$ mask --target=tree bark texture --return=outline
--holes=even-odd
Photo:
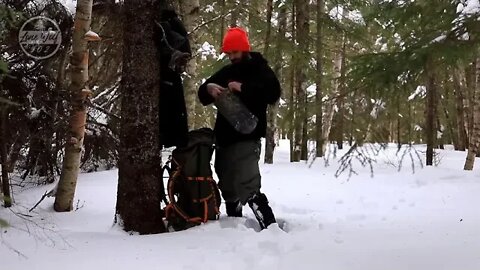
[[[273,105],[269,105],[268,109],[267,120],[266,142],[265,149],[265,157],[264,162],[268,164],[273,164],[273,159],[276,142],[275,137],[278,131],[277,119],[277,115],[279,110],[279,106],[278,102]],[[285,5],[279,10],[279,26],[276,41],[276,47],[274,59],[275,64],[273,69],[275,73],[279,78],[281,77],[282,57],[283,45],[282,47],[283,42],[282,42],[285,37],[287,20],[286,7]],[[271,31],[267,31],[266,43],[265,48],[265,55],[268,55],[269,47],[269,42],[271,38],[269,36]],[[273,4],[266,5],[273,10]],[[272,22],[268,21],[268,27],[271,28],[271,23]],[[267,20],[269,17],[271,21],[271,11],[270,13],[270,17],[267,13]]]
[[[458,143],[457,147],[459,151],[465,151],[468,144],[468,141],[466,129],[465,113],[464,109],[465,89],[466,87],[465,76],[461,69],[456,68],[453,75],[454,89],[455,100],[456,116],[456,124],[457,124],[456,128],[458,139]]]
[[[160,170],[161,162],[160,152],[161,148],[158,139],[158,103],[160,87],[160,69],[157,50],[153,39],[154,35],[154,20],[159,12],[159,7],[153,5],[150,1],[131,0],[125,2],[125,20],[123,25],[124,33],[122,80],[120,88],[121,98],[121,115],[119,161],[119,174],[116,209],[117,221],[125,231],[134,231],[144,234],[160,233],[166,231],[163,221],[160,206],[163,190],[163,183]],[[159,1],[162,8],[165,1]]]
[[[316,87],[315,105],[316,109],[315,111],[316,121],[315,125],[316,129],[315,133],[316,145],[316,157],[322,157],[324,153],[322,150],[324,142],[322,134],[323,130],[323,100],[322,102],[323,94],[322,88],[323,76],[323,27],[324,5],[324,0],[317,0],[316,7],[317,26],[316,47],[316,75],[315,79]]]
[[[475,80],[473,91],[473,127],[470,133],[469,138],[469,144],[467,156],[466,161],[464,166],[464,170],[473,170],[476,155],[477,155],[480,142],[480,58],[477,58],[475,62],[475,69],[474,76]]]
[[[74,25],[71,62],[71,84],[70,88],[71,98],[71,104],[69,124],[65,149],[65,154],[63,162],[61,175],[58,185],[54,206],[54,209],[59,212],[70,211],[73,209],[73,201],[79,172],[81,155],[85,132],[86,122],[86,100],[90,92],[87,85],[88,77],[88,66],[89,60],[88,41],[84,38],[86,33],[90,30],[92,7],[93,0],[79,0],[77,3]]]
[[[434,65],[431,59],[429,59],[426,66],[427,85],[426,102],[426,116],[425,133],[427,146],[426,157],[426,166],[433,166],[434,151],[435,146],[436,148],[436,141],[437,131],[436,126],[437,104],[436,100],[437,92],[436,77]]]
[[[307,115],[306,92],[306,87],[305,83],[306,79],[306,72],[309,56],[308,46],[309,32],[309,6],[308,2],[297,0],[295,1],[296,15],[296,36],[299,43],[296,47],[296,73],[295,90],[297,98],[295,114],[295,136],[294,157],[294,161],[299,161],[302,157],[302,143],[308,138],[302,138],[304,133],[303,128]]]
[[[196,115],[195,113],[197,93],[196,77],[197,77],[197,57],[192,57],[187,64],[186,69],[187,76],[184,79],[185,99],[188,118],[188,124],[190,130],[195,128],[195,119]],[[192,52],[196,52],[198,48],[198,44],[197,40],[198,36],[195,32],[192,32],[196,25],[199,19],[200,9],[200,5],[199,0],[182,0],[180,4],[183,18],[183,22],[189,34],[188,38],[190,43],[192,47]]]

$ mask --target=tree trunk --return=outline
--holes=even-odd
[[[471,103],[469,104],[473,105],[473,109],[472,113],[473,119],[473,127],[469,135],[469,144],[467,156],[466,161],[464,166],[464,170],[473,170],[476,155],[477,155],[480,142],[480,58],[477,58],[475,62],[474,68],[474,78],[475,78],[473,86],[474,86],[473,91],[473,104]]]
[[[90,92],[87,85],[88,77],[88,59],[89,55],[88,46],[88,41],[84,38],[86,33],[90,30],[92,6],[93,0],[79,0],[77,4],[75,18],[74,22],[75,26],[73,33],[73,37],[71,63],[71,84],[70,88],[71,98],[71,109],[69,123],[69,131],[67,137],[65,148],[65,154],[63,162],[62,170],[57,190],[54,206],[55,211],[61,212],[73,210],[73,202],[77,181],[79,171],[82,148],[86,124],[86,109],[85,102]]]
[[[436,118],[436,134],[434,135],[438,136],[436,138],[436,148],[440,149],[444,150],[445,132],[441,130],[441,125],[440,118],[438,113],[437,111]]]
[[[302,149],[307,138],[302,138],[304,133],[303,128],[307,114],[306,93],[306,89],[305,85],[306,81],[306,70],[308,65],[309,53],[308,49],[309,29],[309,7],[308,2],[300,0],[295,0],[296,12],[296,32],[297,40],[300,40],[299,44],[296,48],[296,76],[295,90],[297,97],[295,123],[295,138],[294,157],[294,161],[299,161],[302,157]]]
[[[240,2],[237,0],[231,0],[231,8],[232,10],[230,20],[230,27],[234,27],[238,26],[238,22],[240,13],[240,8],[238,8],[238,4],[239,6],[243,0],[240,1]]]
[[[454,88],[455,101],[456,113],[456,118],[458,143],[457,147],[459,151],[465,151],[468,144],[468,140],[465,125],[465,120],[464,101],[465,97],[464,96],[466,86],[465,83],[465,76],[461,69],[455,68],[453,76]]]
[[[355,123],[356,118],[355,118],[357,110],[357,106],[356,101],[355,103],[357,96],[357,92],[353,92],[351,95],[351,100],[355,101],[353,102],[351,104],[351,120],[349,124],[349,146],[351,147],[353,144],[355,137],[356,139],[355,133],[356,135],[355,128],[356,128]]]
[[[411,146],[412,144],[412,139],[413,141],[412,134],[412,125],[413,121],[412,110],[412,103],[410,102],[408,102],[408,132],[407,136],[408,140],[408,145]]]
[[[225,23],[226,5],[226,0],[221,0],[220,2],[221,10],[220,27],[220,36],[218,48],[221,48],[223,44],[224,34],[226,30]]]
[[[344,34],[342,45],[342,54],[341,59],[342,63],[341,64],[339,92],[339,97],[337,100],[338,113],[336,131],[337,138],[336,138],[338,149],[343,149],[344,128],[345,122],[345,110],[344,106],[345,102],[345,84],[346,62],[346,38]],[[345,13],[345,8],[344,11]]]
[[[268,109],[267,122],[266,140],[265,151],[265,163],[269,164],[273,164],[273,159],[275,147],[276,145],[275,136],[278,131],[277,120],[277,116],[279,108],[278,101],[275,105],[270,105]],[[279,23],[278,34],[276,40],[276,47],[274,59],[275,59],[274,71],[277,77],[281,78],[282,56],[283,46],[282,46],[284,37],[285,38],[287,19],[286,14],[287,10],[285,5],[280,8],[279,14]],[[265,49],[265,55],[268,55],[269,47],[269,43],[270,37],[268,36],[271,31],[267,29],[267,33]],[[271,11],[269,16],[267,11],[267,20],[268,24],[267,27],[270,28],[272,23],[268,20],[268,17],[271,21]],[[273,10],[273,6],[270,2],[267,7]]]
[[[187,75],[184,79],[185,98],[188,120],[188,124],[190,130],[195,128],[195,113],[197,93],[197,87],[195,83],[197,75],[197,57],[192,57],[188,63],[187,62],[186,71]],[[190,43],[192,47],[192,52],[196,52],[198,49],[198,44],[197,40],[198,36],[195,32],[192,32],[196,25],[199,18],[200,5],[199,0],[182,0],[180,4],[182,13],[183,22],[189,34],[188,38]]]
[[[452,108],[450,100],[451,98],[450,85],[448,82],[450,78],[447,74],[443,84],[444,92],[444,97],[441,99],[439,99],[439,104],[443,110],[443,114],[445,118],[446,129],[444,130],[442,138],[443,138],[443,143],[448,144],[453,143],[455,150],[458,150],[458,142],[457,133],[454,132],[453,126],[454,124],[451,115],[448,111]],[[439,127],[441,127],[440,120],[439,116]]]
[[[295,157],[295,151],[296,153],[295,144],[296,144],[295,139],[295,127],[296,113],[295,115],[296,108],[295,87],[297,78],[296,77],[297,62],[295,54],[291,54],[290,80],[290,84],[289,107],[289,111],[288,118],[291,120],[289,126],[290,153],[290,162],[296,162]],[[295,1],[293,4],[291,15],[291,29],[292,43],[296,43],[296,21],[295,17],[296,13]]]
[[[397,110],[396,119],[397,119],[396,124],[397,149],[400,150],[402,146],[401,133],[401,110],[400,97],[398,94],[396,97],[396,112]]]
[[[273,11],[273,0],[267,0],[267,4],[266,23],[266,31],[265,38],[264,51],[264,55],[268,60],[270,46],[271,34],[272,23],[271,22]],[[251,12],[250,13],[250,20],[249,22],[251,28],[253,21],[253,20]],[[279,26],[279,36],[280,34],[281,28],[280,23]],[[279,14],[279,21],[280,19],[280,15],[282,14]],[[278,50],[281,48],[275,48]],[[278,42],[277,40],[277,44],[278,46]]]
[[[309,128],[308,121],[308,108],[307,104],[308,104],[307,96],[305,93],[304,100],[304,112],[302,130],[302,137],[301,141],[302,141],[301,151],[301,155],[300,159],[304,161],[307,161],[309,152],[308,147],[308,143],[309,139],[308,134],[308,126]]]
[[[154,20],[160,10],[149,1],[132,0],[125,2],[125,20],[123,25],[124,33],[122,82],[120,88],[122,98],[121,105],[121,121],[119,159],[119,175],[116,206],[117,220],[125,231],[134,231],[144,234],[157,233],[166,231],[162,218],[160,206],[163,189],[163,182],[160,173],[161,158],[160,153],[161,148],[158,139],[158,103],[160,87],[160,70],[159,61],[155,61],[159,56],[154,41]],[[160,1],[161,6],[166,1]]]
[[[330,135],[331,128],[333,123],[334,113],[335,115],[334,109],[337,99],[341,85],[342,75],[342,67],[344,55],[343,54],[343,45],[342,46],[342,50],[334,52],[334,65],[332,85],[333,90],[327,105],[323,126],[322,140],[324,141],[322,152],[325,153],[328,143]],[[341,44],[345,43],[345,34],[343,34]],[[344,13],[347,11],[344,9]]]
[[[8,174],[7,150],[7,138],[6,134],[7,128],[8,113],[6,108],[0,108],[0,159],[2,167],[1,174],[1,178],[2,190],[4,202],[4,207],[12,207],[12,201],[10,193],[10,184]]]
[[[257,43],[256,45],[257,40],[261,40],[263,38],[257,32],[256,24],[261,23],[258,21],[264,21],[259,19],[259,5],[261,2],[263,7],[265,1],[247,0],[241,0],[240,3],[242,5],[241,9],[248,11],[247,21],[242,21],[249,34],[250,43],[253,48],[258,48]],[[268,6],[266,7],[267,15],[267,22],[268,20]],[[266,0],[269,1],[271,0]]]
[[[16,164],[20,156],[21,151],[27,139],[27,137],[23,136],[19,136],[15,141],[12,146],[8,154],[7,159],[7,165],[6,165],[8,173],[13,173],[16,166]]]
[[[433,166],[434,150],[436,143],[436,139],[437,131],[435,123],[436,119],[437,109],[437,104],[436,99],[437,93],[436,76],[434,68],[434,65],[430,59],[429,59],[426,66],[427,83],[426,104],[426,126],[425,130],[426,134],[427,149],[426,154],[426,166]]]
[[[323,100],[322,102],[323,95],[322,91],[323,71],[323,48],[322,44],[323,40],[323,26],[324,4],[324,0],[317,0],[316,7],[317,24],[316,47],[316,78],[315,76],[316,90],[315,102],[316,108],[315,112],[316,120],[316,129],[315,133],[316,143],[316,157],[322,157],[324,153],[322,150],[324,142],[322,134],[323,132]]]
[[[289,103],[288,101],[289,106],[288,113],[289,125],[288,136],[290,143],[290,162],[294,162],[295,150],[295,123],[295,111],[296,107],[295,90],[295,79],[296,81],[295,74],[295,69],[296,71],[294,60],[293,61],[294,56],[292,54],[292,64],[290,72],[289,99]]]
[[[467,119],[466,124],[467,140],[468,138],[467,148],[470,143],[471,136],[473,132],[473,96],[476,83],[475,80],[476,75],[475,74],[475,61],[470,66],[466,68],[465,74],[466,82],[466,86],[464,94],[464,106],[465,118]]]
[[[54,170],[53,168],[57,161],[52,159],[52,139],[54,132],[54,123],[53,118],[55,114],[54,110],[56,101],[54,98],[55,94],[48,82],[44,77],[40,76],[37,80],[35,88],[33,92],[32,98],[37,107],[43,107],[43,109],[30,125],[34,129],[38,131],[30,137],[29,149],[26,164],[26,171],[24,175],[24,179],[29,173],[32,175],[37,175],[45,178],[43,179],[45,183],[54,183]]]

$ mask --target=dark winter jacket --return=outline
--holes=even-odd
[[[227,89],[229,82],[236,81],[242,83],[241,91],[237,94],[246,106],[259,120],[255,130],[250,134],[245,135],[237,132],[229,122],[218,112],[215,126],[215,130],[217,142],[220,146],[228,145],[236,142],[261,138],[265,137],[266,129],[266,118],[267,105],[276,103],[280,97],[281,91],[280,84],[275,74],[268,64],[265,58],[259,53],[255,52],[251,52],[249,58],[245,59],[238,63],[230,64],[224,67],[207,80],[200,86],[198,94],[200,100],[203,105],[208,105],[214,102],[214,100],[207,91],[207,83],[215,83]]]
[[[188,129],[187,116],[182,79],[177,66],[171,65],[182,61],[175,61],[176,52],[182,52],[190,55],[191,51],[186,30],[175,12],[170,10],[164,10],[158,23],[162,26],[156,29],[156,42],[160,58],[160,77],[161,83],[159,97],[159,126],[160,144],[166,147],[186,145]]]
[[[188,127],[185,101],[184,96],[182,80],[179,74],[166,67],[161,67],[161,82],[159,98],[159,120],[160,144],[166,147],[186,145],[187,139]]]

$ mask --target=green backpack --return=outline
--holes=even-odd
[[[206,222],[209,220],[217,220],[219,217],[219,211],[221,200],[219,190],[213,177],[210,163],[214,148],[214,135],[213,130],[206,128],[190,131],[188,135],[188,142],[186,146],[180,147],[173,150],[171,157],[163,169],[169,173],[169,177],[167,185],[168,201],[165,200],[166,206],[164,210],[168,228],[176,231],[186,229]]]

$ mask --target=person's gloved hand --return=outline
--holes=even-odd
[[[177,50],[175,50],[172,55],[169,63],[169,67],[179,73],[180,73],[184,72],[187,64],[191,56],[189,53],[181,52]]]
[[[186,66],[191,57],[189,53],[181,53],[177,59],[175,61],[175,66],[179,72],[184,72],[186,68]]]

